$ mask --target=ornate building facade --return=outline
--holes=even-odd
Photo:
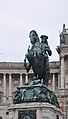
[[[57,51],[59,55],[59,59],[61,60],[57,61],[54,61],[49,63],[50,67],[50,71],[51,77],[49,81],[48,86],[50,90],[54,91],[57,96],[60,106],[60,108],[64,113],[64,119],[68,119],[68,29],[65,28],[65,25],[63,25],[63,29],[60,35],[60,44],[57,48]],[[9,108],[9,107],[13,102],[13,97],[15,93],[17,87],[20,86],[24,85],[24,83],[30,82],[32,78],[33,74],[32,70],[31,69],[29,73],[27,73],[22,62],[0,62],[0,119],[9,119],[9,113],[7,109]]]

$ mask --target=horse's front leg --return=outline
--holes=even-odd
[[[25,56],[24,63],[24,67],[28,66],[27,65],[26,61],[26,57]]]

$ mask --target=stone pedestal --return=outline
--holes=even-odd
[[[30,119],[63,119],[64,114],[61,112],[59,108],[57,108],[56,106],[54,106],[48,103],[37,103],[37,102],[34,102],[34,103],[22,103],[22,104],[14,104],[8,110],[9,111],[9,119],[26,119],[25,116],[23,116],[23,114],[25,115],[25,112],[27,114],[26,116],[28,117],[28,114],[29,114],[30,117]],[[19,118],[19,114],[21,112],[22,115],[21,118]],[[33,115],[34,117],[31,117],[32,116],[32,113],[33,113]],[[30,112],[30,114],[29,113],[27,114],[28,111]],[[31,113],[31,112],[33,112]],[[24,113],[23,113],[24,112]],[[29,118],[28,118],[29,119]]]

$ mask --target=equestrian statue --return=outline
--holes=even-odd
[[[47,102],[51,104],[56,106],[56,107],[60,108],[57,98],[53,91],[50,91],[47,86],[48,86],[48,82],[50,79],[50,72],[49,63],[49,59],[48,57],[52,55],[52,53],[49,46],[47,41],[48,37],[49,36],[43,35],[41,35],[39,39],[37,32],[34,30],[32,30],[29,34],[30,41],[31,43],[31,47],[29,46],[26,55],[25,53],[24,65],[27,72],[29,72],[30,68],[32,68],[34,75],[31,80],[31,82],[23,83],[25,84],[20,87],[17,87],[16,93],[13,99],[13,103],[16,104],[22,103],[37,102]],[[28,119],[27,115],[26,116]]]
[[[25,54],[24,65],[28,73],[31,67],[34,73],[34,77],[38,77],[36,78],[39,79],[43,80],[43,84],[44,84],[48,85],[48,81],[50,78],[49,79],[50,73],[49,62],[48,55],[51,56],[52,54],[52,53],[49,46],[47,41],[48,37],[49,36],[43,35],[41,35],[40,39],[41,37],[41,43],[40,40],[36,31],[34,30],[32,30],[29,34],[30,41],[32,45],[31,49],[29,45],[28,50],[28,51],[26,55]],[[26,60],[28,60],[28,64],[27,61]]]

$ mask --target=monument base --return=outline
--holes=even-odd
[[[16,91],[16,93],[13,99],[13,103],[16,104],[28,103],[32,102],[30,103],[35,102],[42,102],[40,103],[44,102],[49,103],[56,106],[56,107],[60,108],[57,98],[54,92],[49,90],[47,86],[45,86],[42,82],[41,84],[41,80],[36,77],[33,77],[33,79],[28,85],[28,83],[22,86],[23,87],[18,87]]]
[[[13,104],[9,109],[8,107],[9,115],[9,119],[63,119],[64,114],[62,113],[60,109],[55,106],[48,103],[43,102],[43,103],[34,102],[32,103],[27,103],[17,104]]]

